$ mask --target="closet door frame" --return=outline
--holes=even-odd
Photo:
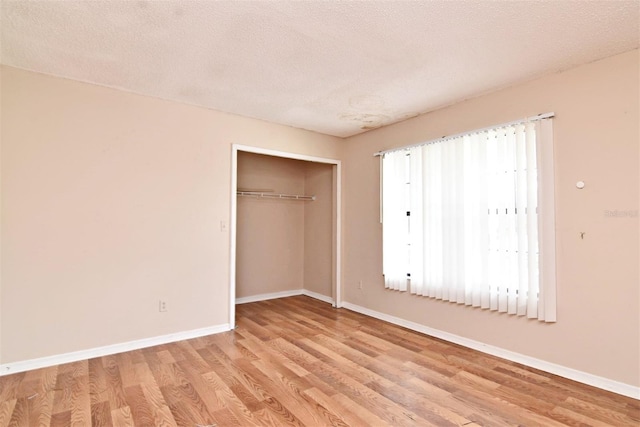
[[[333,273],[333,277],[335,297],[332,305],[337,308],[342,308],[341,271],[341,160],[299,154],[256,147],[237,144],[232,144],[231,175],[230,249],[229,314],[229,323],[230,329],[235,329],[236,282],[236,249],[237,205],[237,159],[239,151],[305,161],[334,165],[334,178],[333,189],[334,207],[333,242],[334,247],[333,254],[334,258],[333,262],[335,266]]]

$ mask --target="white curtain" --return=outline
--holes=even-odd
[[[407,216],[408,196],[407,157],[405,152],[399,151],[390,156],[384,158],[382,163],[383,201],[382,213],[383,221],[383,268],[385,280],[385,287],[396,290],[407,291],[407,279],[409,271],[408,254],[408,223]]]
[[[386,287],[406,291],[406,275],[410,274],[410,292],[419,295],[547,321],[555,321],[555,276],[548,275],[549,286],[542,288],[540,282],[539,196],[537,159],[540,154],[536,136],[543,133],[550,138],[553,134],[547,129],[543,131],[541,126],[551,126],[551,119],[512,125],[471,134],[384,154],[383,163],[383,208],[384,270]]]

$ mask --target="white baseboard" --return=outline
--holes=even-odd
[[[255,302],[287,297],[294,296],[302,295],[304,290],[299,289],[297,290],[284,291],[272,293],[261,294],[245,297],[236,298],[236,304],[242,304]]]
[[[302,294],[313,298],[333,305],[335,301],[332,297],[324,295],[311,291],[304,289],[303,290]]]
[[[299,289],[297,290],[283,291],[279,292],[255,295],[246,297],[236,298],[236,304],[242,304],[275,299],[303,295],[307,296],[332,304],[334,303],[334,299],[330,297],[314,292],[304,289]]]
[[[640,387],[623,383],[538,359],[494,346],[429,327],[410,321],[363,307],[347,302],[343,302],[343,307],[349,310],[375,318],[425,334],[511,361],[582,383],[629,397],[640,400]]]
[[[129,351],[193,338],[225,332],[230,330],[229,324],[223,324],[214,326],[170,334],[149,338],[84,350],[68,353],[29,360],[10,363],[0,365],[0,376],[67,363]]]

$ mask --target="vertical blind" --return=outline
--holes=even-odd
[[[555,321],[555,272],[541,276],[543,244],[541,201],[549,198],[541,193],[539,160],[550,156],[546,151],[551,143],[540,139],[552,139],[551,119],[512,124],[385,153],[382,162],[383,268],[386,287],[423,296],[546,321]]]

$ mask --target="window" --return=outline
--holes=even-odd
[[[503,125],[383,153],[382,166],[383,270],[386,288],[443,300],[551,322],[556,321],[555,286],[555,240],[554,236],[552,114],[541,118]]]

